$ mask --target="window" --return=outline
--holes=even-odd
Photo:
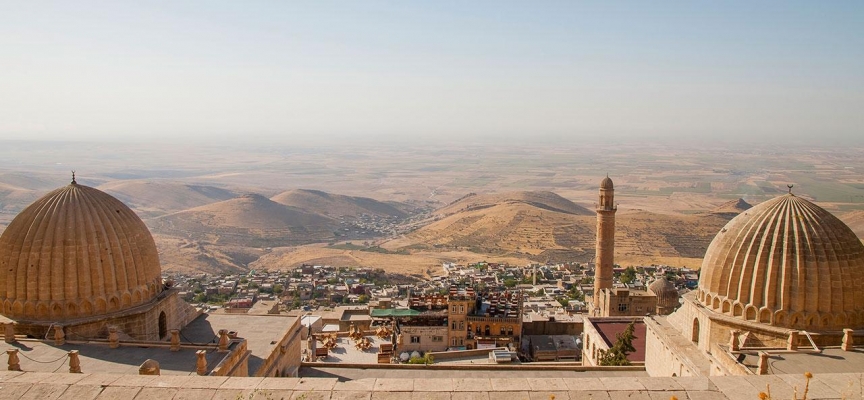
[[[464,330],[465,328],[465,322],[463,321],[459,321],[459,328],[460,330]]]
[[[465,312],[465,306],[460,304],[459,309],[460,314]]]
[[[457,340],[458,339],[454,338],[453,337],[451,345],[455,347],[456,345],[457,347]]]
[[[432,336],[432,342],[443,342],[443,336]]]
[[[454,320],[451,324],[451,329],[453,330],[457,330],[457,324]]]
[[[452,311],[450,312],[455,313],[457,312],[457,306],[455,305],[453,305],[451,309]]]
[[[464,344],[464,339],[460,338],[458,340],[458,344],[459,346],[463,346]]]
[[[504,326],[501,326],[500,329],[500,333],[498,333],[502,336],[505,335],[506,331]]]
[[[626,303],[619,303],[618,306],[618,311],[620,312],[624,312],[628,310],[628,304]]]
[[[420,343],[420,337],[418,336],[411,336],[410,338],[410,342],[413,343]]]

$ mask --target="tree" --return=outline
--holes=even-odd
[[[510,288],[515,287],[517,283],[518,282],[514,279],[505,279],[504,282],[504,286]]]
[[[598,363],[602,366],[625,366],[630,365],[630,361],[626,358],[628,354],[636,351],[632,343],[634,338],[635,320],[633,320],[624,331],[616,335],[616,342],[610,349],[603,351]]]
[[[365,294],[363,294],[358,297],[358,302],[361,303],[368,303],[369,299],[369,296]]]
[[[282,284],[275,284],[273,288],[273,293],[277,294],[281,294],[284,290],[284,288]]]
[[[569,304],[569,300],[567,298],[563,297],[558,297],[557,300],[562,306],[563,307],[567,308]]]
[[[621,282],[626,284],[630,284],[634,282],[636,277],[636,271],[634,267],[630,266],[625,269],[622,273],[620,277]]]

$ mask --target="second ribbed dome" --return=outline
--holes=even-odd
[[[709,246],[702,264],[698,296],[703,305],[718,312],[742,319],[797,329],[829,330],[864,327],[864,284],[861,279],[864,273],[864,246],[852,230],[835,216],[813,203],[790,193],[759,204],[731,220],[716,236]]]

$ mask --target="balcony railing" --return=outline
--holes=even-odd
[[[517,324],[521,321],[521,317],[496,317],[474,316],[468,316],[467,318],[469,322],[479,322],[500,323]]]

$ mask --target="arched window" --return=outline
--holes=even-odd
[[[163,310],[163,312],[160,312],[158,321],[159,335],[159,340],[163,339],[167,336],[168,332],[167,325],[167,319],[166,315]]]
[[[692,331],[691,341],[692,341],[697,344],[699,343],[700,328],[700,324],[697,318],[694,318],[693,322]]]
[[[489,325],[485,325],[485,334],[486,336],[490,336],[491,334],[491,329]]]

